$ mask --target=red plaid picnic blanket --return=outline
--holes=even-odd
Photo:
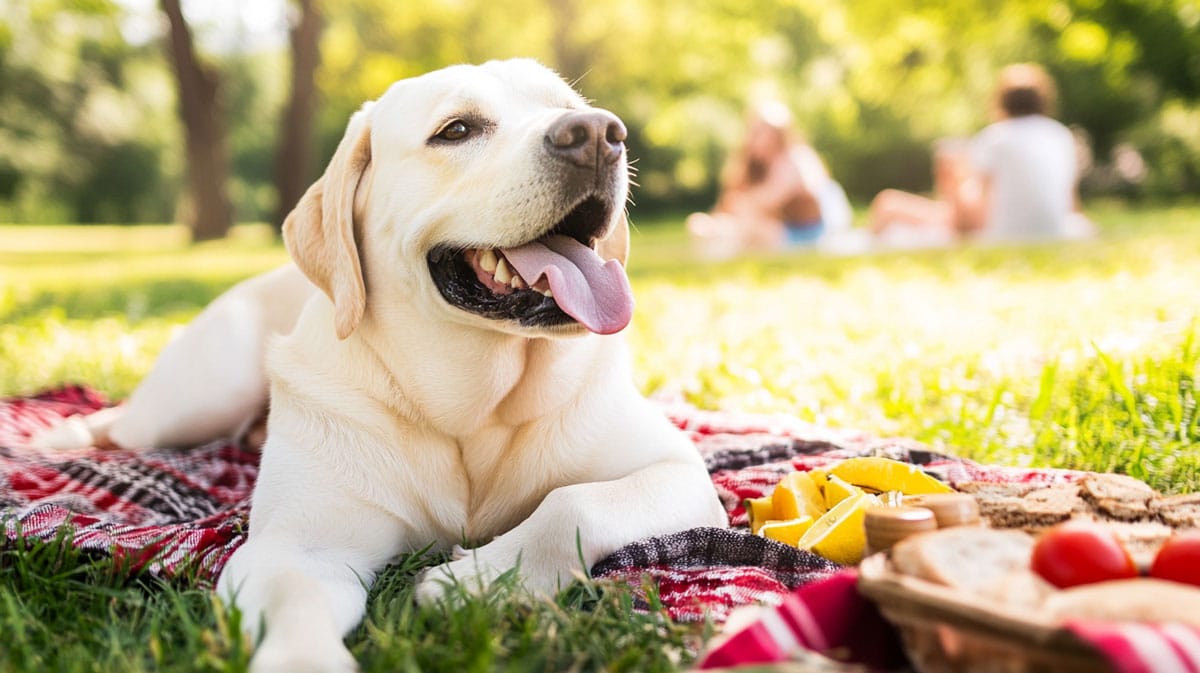
[[[70,386],[29,397],[0,400],[0,524],[9,540],[18,535],[48,541],[68,532],[75,547],[100,555],[112,555],[128,562],[128,568],[170,578],[195,571],[202,580],[214,580],[228,557],[245,538],[249,499],[257,473],[258,453],[242,450],[230,442],[217,442],[185,451],[108,451],[93,449],[42,453],[25,446],[29,435],[70,415],[95,411],[109,405],[102,395],[85,387]]]
[[[793,613],[803,586],[824,606],[846,603],[821,626],[837,631],[837,620],[851,620],[853,637],[861,640],[866,624],[883,624],[869,606],[853,605],[837,565],[815,555],[747,533],[743,499],[767,494],[788,471],[816,469],[850,456],[879,455],[916,464],[950,482],[969,481],[1025,482],[1049,485],[1080,478],[1081,472],[984,466],[933,451],[911,440],[879,438],[865,433],[816,426],[791,417],[704,411],[680,402],[662,402],[664,413],[691,438],[708,466],[715,487],[729,513],[731,529],[701,528],[635,542],[594,565],[592,577],[631,584],[644,607],[649,607],[647,577],[656,588],[656,601],[676,621],[725,620],[734,607],[760,603]],[[109,404],[103,396],[83,386],[70,386],[33,396],[0,400],[0,527],[5,530],[0,546],[20,535],[50,541],[68,531],[72,545],[99,555],[114,555],[129,563],[128,568],[166,578],[193,577],[204,583],[213,582],[231,553],[246,539],[250,496],[257,473],[258,455],[224,440],[186,450],[41,452],[27,447],[29,435],[71,414],[92,412]],[[893,649],[871,646],[867,660],[892,661]],[[883,625],[885,632],[869,642],[893,642]],[[740,661],[760,660],[748,649]],[[739,661],[736,645],[724,653]],[[781,635],[777,628],[768,639]]]
[[[1046,485],[1079,479],[1084,473],[1066,470],[989,467],[938,453],[908,439],[880,439],[869,434],[817,426],[789,417],[702,411],[687,404],[663,402],[664,413],[691,438],[707,464],[717,492],[730,515],[731,529],[699,528],[632,543],[593,566],[592,577],[630,584],[644,609],[651,605],[647,587],[655,587],[656,601],[674,620],[723,622],[736,606],[770,605],[764,617],[708,654],[706,667],[786,659],[789,648],[838,649],[875,668],[891,668],[903,661],[894,632],[853,588],[853,574],[816,555],[747,533],[743,499],[768,494],[787,471],[816,469],[851,456],[885,456],[918,465],[952,483],[963,481],[1029,482]],[[69,386],[34,396],[0,400],[0,547],[20,535],[46,541],[66,534],[73,545],[99,555],[112,555],[126,561],[128,569],[167,578],[191,577],[210,584],[246,536],[251,491],[258,473],[258,454],[223,440],[186,450],[37,452],[28,446],[29,435],[65,417],[107,407],[107,399],[84,386]],[[1082,624],[1074,629],[1110,656],[1115,672],[1200,671],[1200,632],[1173,628],[1148,631],[1141,626]]]
[[[186,450],[109,451],[94,449],[54,452],[37,451],[26,446],[29,435],[71,414],[92,412],[109,404],[102,395],[83,386],[70,386],[29,397],[0,400],[0,511],[8,538],[19,535],[48,541],[69,530],[74,546],[99,554],[114,554],[129,562],[130,568],[168,578],[183,575],[213,581],[232,551],[245,540],[250,496],[257,473],[258,455],[224,440]],[[642,541],[622,549],[595,566],[592,575],[641,586],[645,575],[656,579],[660,601],[674,618],[686,621],[723,620],[732,607],[758,602],[777,603],[791,589],[836,570],[836,566],[820,557],[745,534],[746,515],[740,502],[769,491],[785,472],[819,466],[848,456],[882,454],[925,465],[969,469],[969,465],[903,440],[881,440],[865,434],[821,428],[789,417],[707,412],[682,403],[663,403],[665,414],[692,438],[710,468],[714,484],[729,513],[733,530],[699,529]]]

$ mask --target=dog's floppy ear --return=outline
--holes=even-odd
[[[356,191],[363,174],[371,160],[370,125],[367,116],[370,102],[351,117],[346,131],[323,175],[306,192],[286,219],[282,229],[288,252],[302,272],[331,299],[335,308],[336,331],[339,339],[344,339],[352,333],[360,322],[366,306],[366,291],[355,234],[353,211]]]
[[[612,232],[605,238],[597,243],[597,252],[603,260],[615,259],[619,261],[626,267],[630,248],[629,231],[629,221],[625,211],[621,211],[619,218]]]

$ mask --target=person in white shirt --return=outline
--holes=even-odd
[[[1002,69],[996,89],[994,115],[998,120],[967,141],[941,141],[935,152],[935,199],[890,189],[879,193],[871,205],[870,219],[873,232],[882,238],[915,239],[930,242],[968,237],[974,240],[1003,241],[1080,237],[1091,233],[1091,225],[1079,211],[1076,190],[1078,175],[1076,146],[1072,131],[1048,116],[1054,107],[1055,85],[1044,69],[1034,64],[1014,64]]]

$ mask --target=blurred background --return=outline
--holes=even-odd
[[[1084,195],[1168,203],[1200,192],[1200,3],[1193,0],[823,0],[611,0],[602,3],[579,0],[427,0],[423,2],[286,0],[0,0],[0,223],[92,223],[185,222],[197,239],[222,237],[232,222],[278,222],[328,160],[350,114],[362,101],[375,98],[393,81],[453,63],[530,55],[557,69],[587,96],[620,115],[630,128],[630,153],[638,167],[637,213],[676,213],[707,208],[714,202],[722,159],[740,139],[746,106],[766,98],[782,100],[856,204],[864,204],[883,187],[929,190],[931,143],[940,136],[972,134],[986,123],[986,100],[1000,65],[1016,61],[1042,62],[1059,83],[1059,118],[1090,146],[1090,167],[1081,186]]]
[[[119,400],[130,393],[173,334],[230,285],[287,261],[274,229],[329,159],[351,112],[396,80],[454,63],[530,55],[556,68],[586,95],[625,119],[638,172],[630,275],[640,308],[628,334],[639,389],[711,408],[776,411],[824,424],[906,436],[986,462],[1127,472],[1171,493],[1200,490],[1200,198],[1200,0],[507,0],[344,0],[0,0],[0,395],[25,394],[76,380]],[[1081,186],[1086,213],[1100,228],[1091,239],[1010,245],[969,245],[837,255],[809,246],[702,263],[688,243],[685,216],[713,207],[725,158],[744,140],[748,109],[765,100],[781,101],[851,198],[863,234],[867,203],[882,189],[931,190],[933,144],[939,138],[971,136],[989,123],[989,102],[1002,65],[1030,61],[1043,64],[1059,85],[1058,112],[1088,156]]]

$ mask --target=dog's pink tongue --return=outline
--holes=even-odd
[[[555,235],[515,248],[501,250],[503,254],[522,277],[532,286],[543,274],[548,281],[554,300],[563,311],[592,331],[601,334],[612,334],[626,327],[632,316],[633,302],[631,289],[622,265],[616,260],[603,260],[590,248],[567,236]]]

